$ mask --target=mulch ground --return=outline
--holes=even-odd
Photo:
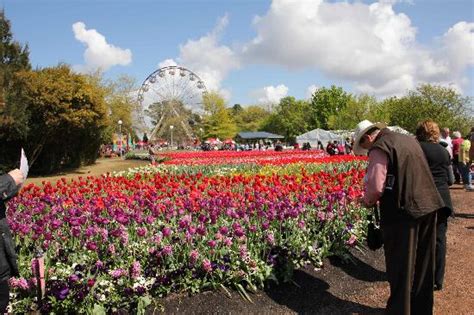
[[[345,263],[337,259],[326,259],[323,269],[317,270],[309,266],[295,272],[292,283],[272,286],[263,291],[250,295],[253,303],[246,301],[236,292],[231,292],[231,299],[221,292],[207,292],[192,296],[176,295],[170,296],[158,302],[164,307],[164,312],[170,314],[207,314],[211,313],[232,314],[287,314],[300,313],[323,314],[382,314],[389,294],[389,288],[385,278],[383,250],[373,251],[367,250],[359,251],[354,249],[351,253],[353,263]],[[455,186],[450,190],[457,217],[450,219],[448,230],[448,240],[447,263],[444,290],[435,292],[435,314],[474,314],[474,299],[472,294],[474,285],[474,272],[472,271],[474,255],[474,192],[465,192],[461,186]],[[157,313],[156,309],[150,308],[147,314]]]

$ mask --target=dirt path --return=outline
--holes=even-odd
[[[375,251],[352,251],[354,264],[346,264],[335,259],[327,260],[324,269],[317,271],[310,267],[295,272],[293,279],[295,283],[271,287],[251,296],[253,303],[246,302],[236,293],[232,291],[232,298],[227,298],[224,294],[217,292],[209,292],[190,297],[182,296],[171,296],[161,301],[166,313],[175,314],[205,314],[214,313],[237,314],[286,314],[299,313],[322,314],[383,314],[384,307],[389,294],[389,288],[385,278],[383,250]],[[473,261],[474,253],[474,192],[466,192],[456,185],[451,192],[457,216],[449,222],[447,263],[444,289],[440,292],[435,292],[435,314],[474,314],[474,299],[472,294],[474,285]]]
[[[26,179],[26,184],[33,183],[37,185],[42,185],[42,181],[49,181],[53,183],[62,178],[70,179],[80,177],[95,176],[99,176],[108,172],[127,170],[129,168],[145,165],[150,163],[148,161],[132,160],[123,160],[117,157],[118,158],[108,158],[98,159],[94,165],[85,166],[75,170],[63,172],[49,176],[39,177],[30,177]]]

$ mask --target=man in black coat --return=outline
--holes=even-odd
[[[0,313],[5,313],[9,302],[9,292],[8,279],[13,275],[18,273],[16,262],[16,255],[12,246],[13,242],[11,239],[11,234],[6,219],[6,202],[17,194],[21,185],[24,181],[23,173],[18,169],[14,169],[8,173],[0,176],[0,230],[1,234],[0,241]]]
[[[383,237],[387,278],[390,285],[390,295],[386,308],[386,314],[433,314],[433,297],[436,215],[437,210],[444,207],[444,203],[436,188],[423,152],[415,138],[393,132],[380,123],[374,124],[366,120],[358,124],[355,133],[354,152],[358,155],[369,154],[369,162],[366,178],[366,188],[363,203],[368,206],[372,206],[376,203],[380,202],[381,226]]]

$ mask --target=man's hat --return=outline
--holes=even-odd
[[[363,155],[367,154],[367,150],[361,147],[359,143],[363,135],[369,131],[371,129],[376,127],[377,128],[382,129],[386,127],[385,123],[376,122],[378,123],[373,123],[368,120],[364,120],[358,124],[354,131],[354,148],[353,150],[355,155]]]

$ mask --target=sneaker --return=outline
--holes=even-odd
[[[466,189],[466,191],[474,191],[474,186],[470,185],[472,186],[468,186],[464,189]]]

